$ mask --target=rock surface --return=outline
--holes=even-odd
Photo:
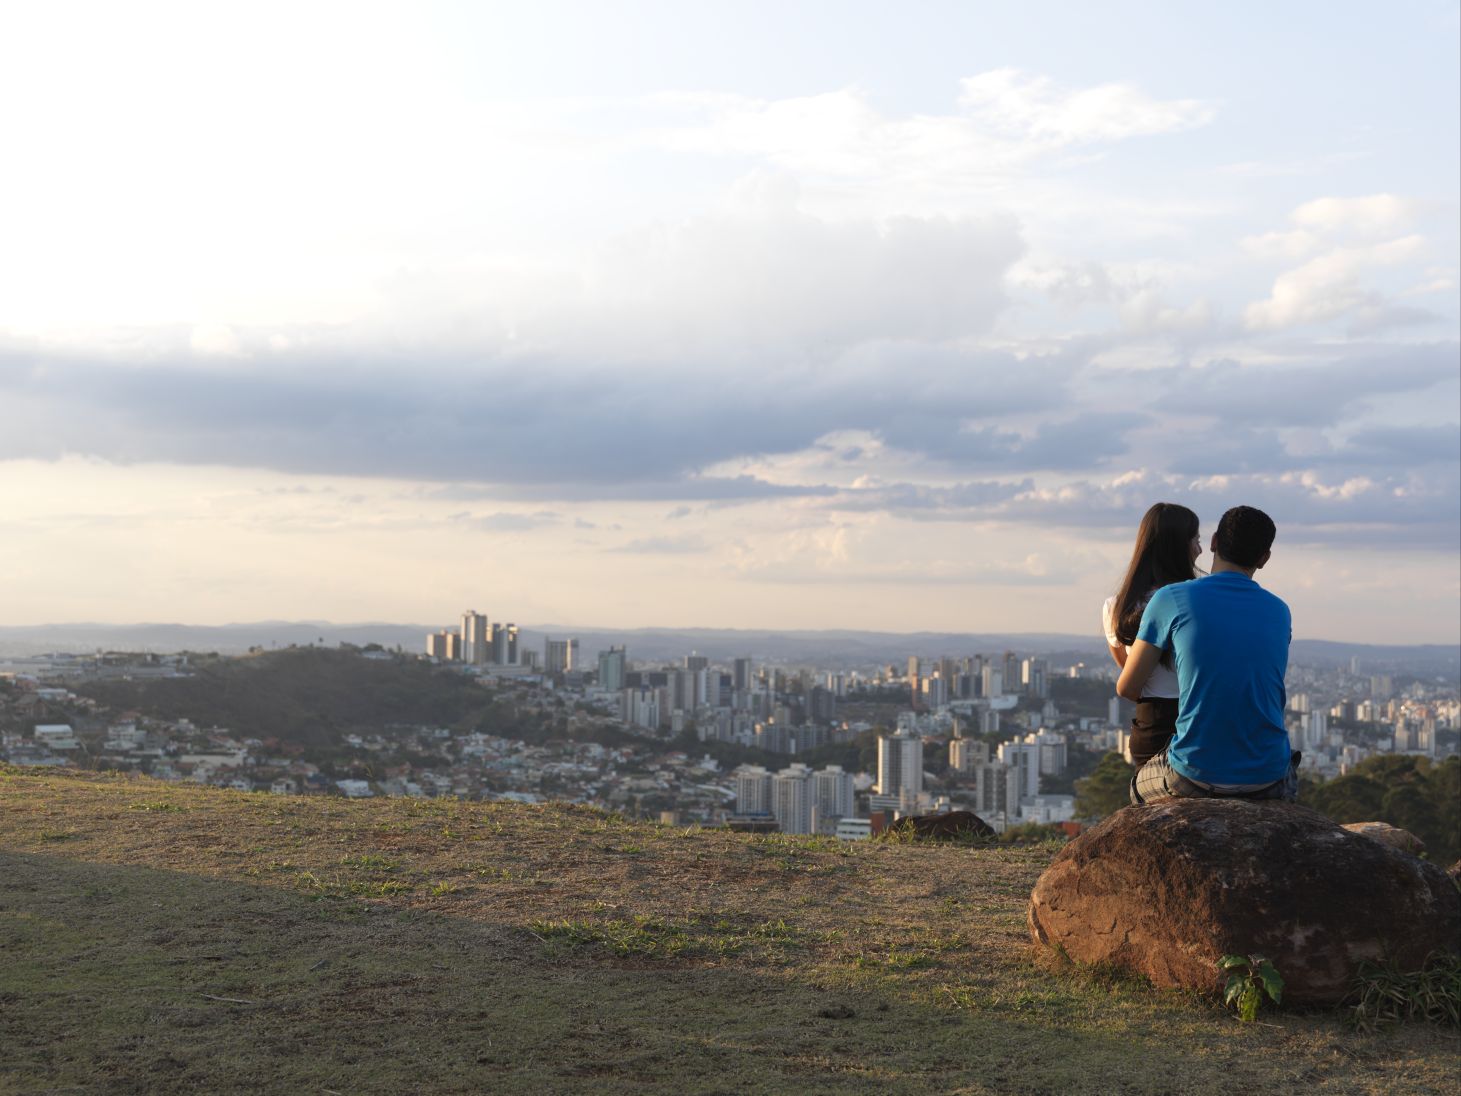
[[[1362,835],[1413,855],[1419,856],[1425,849],[1425,843],[1409,831],[1383,822],[1374,821],[1345,824],[1342,827],[1348,831]]]
[[[1027,919],[1033,938],[1083,963],[1109,963],[1148,977],[1156,986],[1216,990],[1221,982],[1216,962],[1225,954],[1258,954],[1269,958],[1285,980],[1285,1002],[1334,1004],[1346,996],[1362,960],[1394,960],[1405,969],[1419,969],[1433,950],[1461,950],[1461,892],[1440,868],[1373,839],[1350,832],[1316,812],[1295,804],[1224,799],[1176,799],[1120,810],[1067,845],[1037,881]]]

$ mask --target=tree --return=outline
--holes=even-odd
[[[1389,754],[1370,757],[1341,777],[1301,788],[1300,802],[1341,823],[1381,821],[1407,830],[1426,843],[1426,855],[1436,863],[1452,863],[1461,852],[1461,758],[1449,757],[1437,764],[1422,756]]]
[[[1129,791],[1132,769],[1118,753],[1111,752],[1104,755],[1090,776],[1076,782],[1076,814],[1081,817],[1103,817],[1129,804]]]

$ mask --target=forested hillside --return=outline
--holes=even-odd
[[[355,651],[304,647],[237,657],[194,657],[188,678],[95,681],[76,686],[76,691],[118,710],[134,710],[164,719],[188,719],[201,726],[221,726],[246,737],[270,738],[307,747],[326,747],[335,744],[341,734],[378,731],[393,724],[424,724],[489,730],[503,713],[494,709],[493,695],[473,680],[413,658],[367,659]]]

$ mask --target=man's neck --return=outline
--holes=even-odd
[[[1214,552],[1211,574],[1227,573],[1231,572],[1244,574],[1251,579],[1257,568],[1245,568],[1226,560]]]

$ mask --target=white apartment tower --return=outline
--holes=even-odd
[[[1021,741],[1006,742],[999,747],[998,757],[1001,764],[1018,773],[1019,798],[1032,797],[1039,794],[1040,758],[1040,746],[1034,734]],[[1011,814],[1015,806],[1011,803]]]
[[[772,776],[763,766],[742,765],[735,771],[736,807],[737,814],[770,814],[772,809]]]
[[[900,731],[892,735],[880,736],[878,740],[878,794],[886,796],[907,793],[909,800],[914,798],[923,791],[923,746],[921,736]]]
[[[809,834],[814,832],[814,817],[815,795],[811,770],[803,764],[793,764],[772,777],[772,813],[778,822],[781,832],[791,834]]]
[[[840,766],[827,766],[814,775],[815,799],[819,823],[826,820],[847,817],[854,814],[854,788],[852,775],[843,771]]]

